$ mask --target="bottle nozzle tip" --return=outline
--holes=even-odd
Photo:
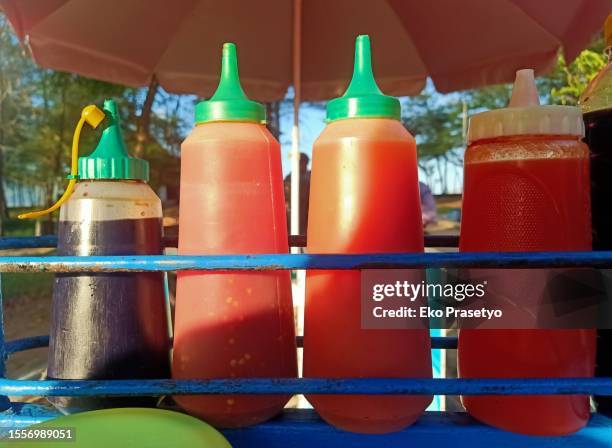
[[[119,116],[118,107],[116,103],[113,99],[106,99],[103,104],[103,110],[107,112],[111,116],[113,120],[118,120]]]
[[[369,35],[360,35],[356,37],[355,49],[354,68],[352,80],[347,90],[346,94],[359,94],[357,93],[381,94],[380,90],[377,85],[373,75],[371,55],[371,47]]]
[[[226,56],[235,55],[236,51],[236,47],[235,43],[229,42],[223,44],[223,55]]]
[[[241,86],[239,75],[237,55],[237,48],[235,43],[228,42],[223,44],[222,53],[220,81],[217,88],[211,99],[216,101],[225,100],[246,100],[247,98]]]
[[[535,81],[534,73],[534,69],[520,69],[522,70],[517,70],[512,92],[512,95],[509,103],[509,107],[519,107],[536,106],[540,104]]]

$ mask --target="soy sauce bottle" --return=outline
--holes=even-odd
[[[49,379],[128,379],[169,377],[169,339],[162,273],[93,273],[68,273],[56,275],[54,285],[47,375]],[[61,206],[58,236],[58,255],[82,256],[99,255],[158,255],[162,253],[162,214],[161,201],[147,183],[150,169],[146,161],[128,156],[124,143],[115,101],[107,100],[104,104],[106,127],[96,148],[91,155],[76,160],[79,133],[84,121],[95,127],[100,121],[100,109],[85,109],[76,131],[70,185],[63,197],[50,211]],[[155,405],[157,399],[149,397],[48,397],[50,401],[63,413],[99,408]],[[33,214],[39,216],[50,210]]]
[[[581,96],[579,103],[582,110],[585,124],[585,140],[590,150],[590,176],[593,242],[593,250],[606,251],[612,250],[612,209],[610,205],[612,198],[612,144],[612,61],[609,57],[612,53],[612,15],[609,15],[605,23],[604,31],[608,63],[589,84]],[[597,346],[596,377],[612,377],[612,329],[602,329],[598,331]],[[600,396],[595,396],[598,412],[612,414],[612,397]],[[612,313],[612,306],[608,305],[608,313]],[[607,290],[612,292],[612,285],[608,285]]]

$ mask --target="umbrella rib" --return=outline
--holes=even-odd
[[[183,24],[191,15],[198,5],[198,1],[194,0],[191,8],[183,14],[183,16],[177,24],[173,34],[172,33],[172,38],[168,39],[166,44],[160,53],[160,55],[152,68],[152,77],[156,74],[160,64],[175,39],[176,34]],[[158,76],[158,81],[160,81],[159,78]]]
[[[131,61],[89,48],[85,48],[67,41],[59,40],[45,35],[44,40],[60,46],[88,54],[93,55],[98,58],[120,64],[124,66],[143,71],[149,71],[145,66],[137,64]],[[30,40],[37,37],[35,33],[29,33],[28,36]],[[36,53],[32,51],[32,56]]]
[[[423,85],[423,89],[426,86],[427,78],[431,76],[429,65],[420,50],[414,38],[403,20],[399,19],[398,20],[400,23],[403,30],[412,44],[418,58],[425,69],[425,73],[422,77],[424,80]],[[399,18],[401,14],[400,13],[395,6],[395,2],[392,0],[386,0],[386,2],[395,13],[395,15]]]
[[[528,13],[518,4],[513,0],[504,0],[509,4],[514,7],[518,10],[530,21],[536,25],[545,32],[554,38],[559,44],[559,48],[563,48],[563,42],[560,37],[555,34],[550,30],[543,25],[540,21],[536,20],[533,16]]]
[[[8,2],[4,4],[4,8],[6,13],[10,17],[9,11],[14,11],[16,17],[18,21],[19,27],[14,27],[17,35],[19,36],[21,40],[25,40],[26,38],[34,28],[45,21],[51,16],[55,14],[69,3],[69,0],[57,6],[53,10],[46,14],[39,16],[37,22],[33,23],[26,31],[20,10],[17,5],[17,1]]]

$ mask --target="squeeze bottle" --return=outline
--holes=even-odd
[[[468,252],[559,251],[587,251],[591,249],[591,232],[589,190],[589,154],[587,146],[580,141],[585,132],[579,108],[564,106],[540,106],[532,70],[518,70],[509,107],[477,114],[471,118],[468,133],[468,147],[465,154],[463,207],[459,250]],[[458,359],[459,375],[464,378],[589,377],[593,375],[595,354],[595,330],[558,329],[465,329],[459,333]],[[467,411],[478,420],[506,430],[533,435],[562,435],[574,432],[584,426],[589,418],[589,397],[585,395],[513,396],[465,396],[461,398]],[[519,279],[530,271],[504,270],[505,274]]]
[[[162,272],[138,273],[65,273],[56,275],[54,284],[47,375],[49,379],[70,379],[75,380],[168,378],[170,373],[169,356],[170,344]],[[94,255],[160,255],[162,251],[162,214],[161,201],[147,183],[150,168],[146,161],[128,156],[120,127],[120,118],[114,100],[105,100],[103,112],[94,106],[86,107],[77,126],[73,142],[72,163],[69,187],[57,204],[45,211],[25,214],[21,218],[42,216],[60,207],[57,255],[85,256]],[[155,406],[156,397],[48,397],[50,401],[63,413],[109,407]],[[106,125],[96,149],[88,156],[77,158],[80,132],[85,122],[96,128],[106,115]]]
[[[606,65],[587,86],[580,98],[579,104],[582,110],[585,124],[585,141],[589,147],[591,156],[590,161],[590,175],[593,239],[593,250],[597,251],[606,250],[612,250],[612,209],[610,205],[612,198],[612,64],[610,57],[612,53],[612,15],[609,15],[605,23],[604,31],[606,50],[608,61]],[[596,376],[607,377],[612,377],[612,329],[602,329],[597,332],[597,345]],[[612,410],[612,396],[594,396],[598,412],[610,414]],[[612,314],[612,310],[609,306],[606,310],[608,315]],[[612,289],[612,285],[607,285],[608,292]]]
[[[266,128],[264,105],[247,99],[239,80],[235,45],[227,42],[223,47],[222,66],[219,86],[211,99],[196,104],[196,127],[182,144],[179,231],[179,254],[200,255],[276,253],[288,253],[288,241],[279,143]],[[288,271],[258,271],[244,272],[178,272],[177,282],[173,375],[177,379],[280,377],[297,377],[296,350],[290,276]],[[205,395],[199,396],[175,396],[176,401],[188,412],[218,427],[237,427],[259,423],[272,417],[282,410],[289,397],[284,395]]]
[[[353,77],[345,95],[329,102],[327,108],[327,126],[314,143],[307,239],[307,253],[346,254],[388,252],[423,252],[424,245],[417,174],[416,142],[400,121],[400,103],[396,98],[385,96],[378,87],[372,73],[369,36],[357,36]],[[307,271],[306,284],[304,346],[304,377],[415,377],[428,378],[432,376],[429,330],[370,330],[361,328],[360,299],[360,270]],[[414,422],[429,404],[432,396],[326,395],[308,395],[308,399],[324,420],[337,427],[354,432],[377,433],[396,431]]]

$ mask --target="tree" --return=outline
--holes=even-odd
[[[133,148],[140,146],[139,156],[149,161],[150,165],[150,183],[153,188],[164,186],[171,190],[178,191],[180,168],[179,156],[181,143],[185,138],[191,123],[186,122],[184,110],[189,102],[193,102],[194,98],[180,95],[169,94],[160,89],[155,96],[154,102],[150,106],[147,128],[147,136],[145,140],[141,140],[143,108],[147,107],[147,101],[150,97],[150,87],[143,102],[139,98],[142,94],[144,89],[134,89],[126,94],[121,103],[126,111],[123,115],[125,117],[124,134],[128,147]]]
[[[419,167],[425,174],[430,183],[435,183],[439,185],[442,192],[448,192],[448,170],[461,167],[462,161],[457,151],[463,146],[462,125],[462,106],[461,97],[457,95],[442,97],[433,91],[433,87],[429,86],[423,93],[415,97],[406,98],[403,102],[404,114],[404,124],[417,140]]]
[[[599,39],[593,45],[581,52],[577,58],[570,64],[568,65],[562,55],[559,56],[554,72],[549,76],[543,77],[540,83],[540,88],[544,94],[549,93],[549,100],[552,104],[573,105],[577,105],[580,96],[589,83],[606,64],[606,59],[603,53],[603,40]]]
[[[6,167],[5,159],[14,155],[21,141],[25,139],[28,134],[28,118],[32,113],[32,89],[28,82],[32,75],[34,67],[24,53],[24,49],[19,46],[12,33],[5,17],[0,15],[0,47],[3,51],[0,60],[0,235],[3,234],[3,225],[7,215],[6,193],[4,187],[7,180],[7,173],[15,174],[14,178],[22,174]]]

